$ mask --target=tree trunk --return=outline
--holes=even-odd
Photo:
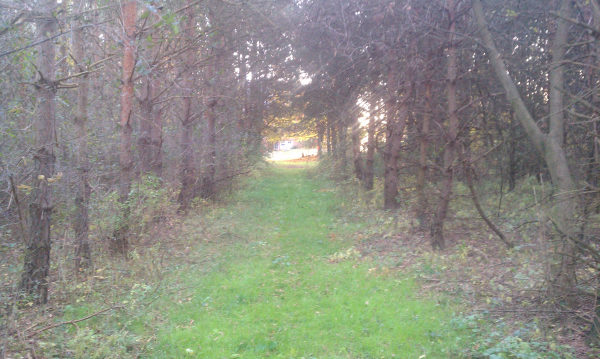
[[[144,174],[149,173],[151,168],[152,158],[152,143],[151,136],[153,121],[153,97],[155,97],[153,79],[148,75],[147,75],[142,78],[141,95],[139,106],[140,112],[138,145],[141,173]]]
[[[390,98],[386,101],[386,114],[387,120],[386,139],[386,143],[383,156],[385,169],[384,170],[384,209],[395,209],[399,207],[398,200],[398,163],[404,130],[407,122],[408,116],[407,100],[410,96],[408,88],[405,92],[399,104],[396,93],[397,88],[396,69],[390,69],[388,75],[388,90]]]
[[[88,101],[88,75],[83,75],[78,78],[77,99],[77,110],[74,120],[77,136],[75,142],[76,148],[75,157],[78,175],[77,191],[75,197],[75,201],[76,211],[74,223],[75,241],[75,259],[74,263],[76,272],[84,271],[91,266],[91,251],[88,238],[89,226],[89,201],[91,193],[91,187],[89,183],[88,173],[91,170],[88,155],[87,132],[86,126],[88,115],[87,109]],[[84,29],[78,28],[83,24],[83,20],[78,20],[77,27],[73,33],[73,40],[74,56],[79,73],[87,71],[85,53]],[[86,0],[79,0],[77,8],[81,10],[85,9]]]
[[[140,136],[138,142],[140,157],[141,173],[152,173],[160,178],[162,174],[162,155],[161,151],[162,143],[162,111],[156,108],[154,104],[156,96],[158,80],[157,78],[150,78],[149,76],[144,79],[143,89],[144,95],[140,102],[140,110],[141,114],[140,125]]]
[[[322,153],[323,153],[322,149],[323,145],[324,129],[324,124],[322,120],[318,120],[317,123],[317,139],[318,159],[322,159]]]
[[[327,148],[327,152],[328,156],[331,156],[332,147],[331,144],[331,129],[329,119],[327,119],[326,126],[326,134]]]
[[[154,111],[152,119],[153,120],[151,134],[151,139],[152,159],[150,169],[151,172],[155,174],[158,178],[162,178],[163,160],[162,162],[163,126],[163,111],[162,107],[158,108],[154,105]],[[160,90],[162,84],[158,76],[155,80],[155,90]]]
[[[363,184],[365,179],[363,165],[363,160],[361,155],[361,151],[360,126],[360,122],[355,114],[352,119],[353,124],[352,127],[352,147],[353,153],[354,171],[356,178],[360,180]]]
[[[400,108],[396,110],[396,103],[388,103],[388,123],[386,135],[386,145],[384,151],[384,162],[385,166],[384,177],[384,209],[395,209],[399,207],[397,199],[398,195],[398,163],[404,130],[408,116],[407,103],[400,104]]]
[[[556,194],[552,218],[559,232],[575,237],[574,231],[576,227],[575,214],[577,204],[574,192],[575,186],[567,163],[563,145],[564,132],[563,95],[560,91],[564,84],[564,59],[566,51],[569,31],[569,24],[561,18],[557,19],[557,27],[554,40],[552,44],[552,64],[549,77],[550,129],[549,134],[544,134],[525,105],[513,80],[510,76],[502,57],[496,47],[486,21],[480,0],[472,0],[474,13],[478,24],[481,39],[489,54],[489,58],[497,77],[504,87],[507,98],[513,107],[517,116],[534,145],[543,156],[551,175]],[[572,261],[574,250],[573,245],[564,238],[554,241],[553,256],[549,259],[551,270],[549,281],[556,291],[554,293],[568,294],[574,286],[576,279]],[[562,17],[569,18],[571,14],[572,5],[570,0],[562,0],[560,12]]]
[[[376,146],[375,139],[375,134],[377,126],[376,111],[376,107],[375,103],[371,103],[369,121],[367,133],[368,133],[367,142],[367,151],[366,156],[364,173],[365,177],[364,186],[366,190],[372,190],[374,185],[374,159]]]
[[[338,132],[336,128],[337,127],[337,123],[328,116],[329,126],[331,134],[331,142],[332,158],[337,161],[339,148],[338,147]]]
[[[344,118],[345,112],[340,110],[339,115],[337,122],[339,146],[338,154],[340,162],[341,170],[342,178],[346,178],[347,164],[347,127],[348,127]]]
[[[148,66],[147,73],[142,79],[140,106],[141,117],[138,144],[140,160],[141,174],[153,173],[160,178],[162,171],[162,158],[161,154],[162,138],[162,110],[156,108],[155,104],[160,92],[160,82],[155,63],[160,48],[153,38],[153,33],[154,29],[152,19],[149,23],[150,30],[144,41],[145,64]]]
[[[119,190],[118,192],[121,209],[120,217],[113,234],[109,247],[114,252],[124,254],[128,252],[128,243],[129,221],[130,209],[127,201],[131,186],[133,165],[132,150],[132,125],[133,97],[134,93],[133,78],[135,66],[135,32],[136,10],[136,1],[129,0],[122,4],[123,18],[123,27],[124,31],[123,38],[124,47],[122,69],[122,82],[120,123],[121,137],[120,160],[120,169],[121,169]]]
[[[54,151],[55,139],[55,98],[57,90],[57,84],[55,80],[55,47],[50,38],[55,31],[57,21],[53,14],[56,7],[56,0],[46,0],[36,21],[36,35],[37,41],[41,42],[36,60],[38,75],[35,85],[37,97],[40,101],[38,105],[34,126],[35,132],[35,142],[34,167],[32,175],[34,189],[29,210],[30,220],[30,233],[25,251],[23,271],[19,287],[22,292],[33,297],[36,304],[45,304],[48,300],[48,278],[50,265],[52,207],[53,207],[51,186],[48,180],[54,177],[55,157]]]
[[[430,80],[428,80],[425,86],[425,112],[423,116],[420,143],[419,172],[418,170],[416,189],[418,199],[417,212],[417,218],[419,222],[420,229],[423,230],[428,227],[427,214],[427,198],[424,190],[426,171],[427,173],[427,151],[429,140],[429,130],[430,118],[432,111],[432,103],[431,92],[432,84]]]
[[[215,190],[216,156],[216,134],[215,130],[216,120],[215,108],[216,104],[216,99],[213,98],[208,100],[207,108],[205,112],[205,118],[207,122],[207,150],[205,160],[205,168],[202,174],[201,185],[201,189],[200,193],[203,199],[214,199],[216,195]]]
[[[195,57],[195,52],[192,47],[195,34],[195,12],[192,6],[192,0],[187,0],[187,23],[184,32],[186,45],[190,47],[185,55],[185,61],[183,62],[181,71],[183,80],[182,82],[183,94],[183,115],[181,119],[181,149],[182,153],[181,164],[179,171],[181,186],[178,198],[179,207],[179,211],[184,211],[188,209],[191,201],[195,196],[194,189],[196,177],[195,154],[192,144],[192,135],[196,116],[192,112],[192,99],[194,84],[194,79],[192,69]]]
[[[457,138],[459,122],[457,110],[458,109],[456,83],[457,77],[457,47],[454,38],[454,34],[456,29],[455,22],[455,9],[454,0],[448,0],[447,7],[450,22],[449,31],[448,63],[447,68],[447,76],[448,86],[447,90],[448,112],[448,118],[447,125],[445,129],[445,138],[444,165],[442,174],[443,178],[442,183],[441,198],[433,218],[431,226],[431,244],[434,249],[444,250],[445,246],[445,242],[443,234],[443,228],[447,213],[452,192],[452,186],[455,166],[454,161],[456,157]]]

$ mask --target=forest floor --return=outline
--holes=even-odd
[[[532,279],[541,276],[532,259],[539,249],[523,239],[515,249],[507,250],[476,220],[452,221],[447,230],[448,249],[440,254],[429,249],[427,233],[418,230],[409,211],[392,213],[376,209],[376,193],[359,193],[351,183],[338,183],[319,174],[313,155],[289,161],[274,163],[241,182],[243,186],[217,203],[200,202],[185,216],[169,210],[134,242],[128,259],[119,258],[99,249],[93,272],[74,281],[66,259],[54,259],[50,306],[13,305],[5,329],[6,358],[265,358],[442,358],[598,358],[584,343],[586,328],[576,322],[556,323]],[[57,238],[54,251],[59,255],[63,239]],[[459,210],[452,214],[471,218]]]
[[[377,270],[371,261],[363,261],[356,247],[356,233],[362,223],[340,223],[338,215],[340,201],[331,182],[319,180],[307,180],[305,169],[298,169],[295,164],[279,164],[267,175],[253,182],[238,196],[238,200],[214,214],[214,223],[228,223],[218,240],[221,252],[218,263],[210,273],[204,274],[193,268],[181,271],[176,279],[185,290],[163,301],[165,326],[156,332],[156,339],[148,351],[152,358],[175,358],[186,356],[208,358],[262,358],[267,356],[281,358],[448,358],[460,342],[460,334],[451,328],[452,313],[459,308],[445,299],[435,298],[416,290],[412,274]],[[203,243],[193,250],[206,251],[207,244]]]

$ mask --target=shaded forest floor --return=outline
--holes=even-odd
[[[136,245],[128,260],[114,258],[106,253],[96,258],[94,272],[77,280],[60,270],[60,260],[53,268],[52,306],[36,308],[24,303],[14,306],[4,327],[8,358],[265,358],[594,358],[596,354],[584,345],[585,329],[575,322],[558,323],[543,311],[549,309],[531,279],[539,275],[531,260],[533,245],[518,246],[515,250],[506,250],[476,221],[453,221],[448,232],[449,251],[438,253],[429,251],[427,233],[417,229],[410,213],[391,214],[362,205],[374,194],[357,195],[351,184],[341,185],[317,175],[311,158],[272,165],[244,182],[242,190],[218,204],[198,203],[195,210],[186,216],[170,214],[152,226]]]

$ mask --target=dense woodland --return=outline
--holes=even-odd
[[[266,1],[200,0],[149,1],[143,0],[0,0],[0,241],[3,271],[1,300],[4,311],[15,303],[45,304],[54,300],[48,293],[55,261],[63,260],[61,268],[74,281],[82,281],[98,261],[125,259],[138,248],[146,228],[173,214],[184,216],[201,203],[216,202],[236,189],[235,182],[263,165],[270,141],[292,136],[317,139],[321,167],[327,167],[337,180],[380,199],[373,210],[410,213],[416,230],[427,234],[432,250],[443,252],[456,243],[448,240],[447,230],[457,223],[455,199],[468,198],[479,223],[493,233],[494,241],[507,248],[527,246],[544,254],[536,257],[538,298],[546,310],[559,314],[579,309],[588,323],[588,337],[597,339],[600,309],[597,305],[600,288],[600,131],[600,0],[519,1],[515,0],[270,0]],[[503,208],[502,199],[525,185],[546,189],[535,193],[528,208]],[[509,211],[520,211],[522,218],[509,217]]]

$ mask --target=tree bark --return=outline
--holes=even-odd
[[[162,158],[161,154],[162,140],[162,111],[157,109],[155,105],[161,90],[160,85],[161,84],[159,75],[157,74],[156,61],[160,47],[155,43],[154,22],[151,20],[148,22],[150,30],[144,41],[144,45],[145,63],[147,74],[142,77],[140,104],[140,125],[138,143],[141,172],[143,174],[152,173],[160,178],[162,173]],[[152,14],[149,18],[153,19]]]
[[[317,119],[317,141],[318,159],[322,159],[323,152],[322,150],[323,145],[324,129],[324,125],[323,120],[319,119],[318,121]]]
[[[355,175],[363,184],[365,179],[363,165],[363,161],[361,153],[360,125],[360,123],[356,115],[352,117],[353,126],[352,124],[352,143],[354,170]]]
[[[206,104],[205,119],[207,122],[207,149],[205,159],[205,168],[202,174],[200,195],[206,199],[214,199],[216,195],[215,190],[216,157],[216,131],[215,133],[216,118],[215,109],[217,102],[216,98],[210,98]]]
[[[327,151],[327,155],[330,156],[331,156],[332,152],[331,135],[331,128],[329,118],[328,116],[325,124],[326,126],[326,133]]]
[[[341,169],[341,173],[344,178],[346,178],[347,164],[347,125],[344,117],[345,115],[345,111],[340,111],[336,122],[337,124],[337,128],[339,144],[338,153]]]
[[[118,194],[121,207],[120,217],[113,234],[109,247],[114,252],[124,254],[128,252],[128,243],[129,221],[130,209],[127,201],[131,187],[133,166],[132,149],[132,125],[133,97],[134,93],[133,78],[135,67],[135,33],[136,11],[136,1],[132,0],[128,0],[122,4],[123,27],[124,31],[123,38],[124,50],[123,54],[122,73],[121,109],[120,118],[121,141],[120,156],[120,182]]]
[[[397,200],[398,194],[398,163],[404,130],[407,122],[408,116],[407,99],[410,97],[409,90],[405,90],[403,95],[399,102],[396,94],[397,90],[397,82],[395,69],[390,69],[388,75],[388,90],[390,98],[386,101],[386,115],[387,119],[386,142],[383,155],[385,168],[384,173],[384,209],[395,209],[400,206]]]
[[[331,142],[332,158],[337,161],[339,149],[338,146],[338,138],[337,123],[333,118],[332,120],[332,116],[328,116],[328,119],[331,137]]]
[[[366,190],[372,190],[374,185],[374,160],[376,144],[375,141],[375,133],[377,125],[376,112],[376,105],[372,102],[370,112],[368,128],[367,149],[365,163],[364,176],[365,174],[364,186]]]
[[[38,75],[35,85],[37,97],[40,101],[38,105],[34,126],[35,134],[35,147],[33,176],[33,190],[31,203],[29,208],[30,224],[30,233],[25,251],[23,271],[19,287],[22,292],[33,297],[33,301],[38,304],[45,304],[48,300],[48,278],[50,267],[51,235],[52,212],[53,204],[51,184],[48,180],[53,178],[55,169],[55,156],[54,152],[55,138],[55,98],[57,90],[57,84],[55,80],[55,45],[50,39],[56,28],[57,21],[53,14],[56,7],[56,0],[46,0],[36,21],[36,37],[38,41],[44,41],[39,46],[36,60]]]
[[[442,183],[441,198],[433,218],[431,226],[431,244],[434,249],[444,250],[445,246],[445,242],[443,234],[443,228],[447,213],[452,192],[452,186],[455,168],[454,163],[456,155],[459,120],[457,111],[458,107],[456,84],[458,67],[457,66],[457,46],[455,42],[454,35],[456,30],[455,17],[455,5],[454,0],[448,0],[447,7],[450,22],[449,31],[448,63],[447,68],[447,77],[448,85],[447,89],[448,115],[447,125],[445,129],[445,137],[444,165],[442,174],[443,178]]]
[[[419,222],[420,229],[422,230],[428,227],[427,214],[427,198],[424,190],[426,171],[427,173],[427,150],[429,142],[429,131],[430,119],[432,111],[432,101],[431,94],[432,84],[429,79],[425,85],[425,112],[423,116],[420,140],[420,146],[419,169],[417,177],[416,190],[418,199],[417,210],[417,218]]]
[[[192,99],[194,84],[194,79],[192,71],[192,67],[194,62],[195,53],[192,47],[195,34],[195,13],[193,7],[191,6],[192,0],[188,0],[187,3],[188,8],[187,13],[187,23],[184,32],[186,45],[190,47],[186,53],[181,71],[183,80],[182,82],[183,94],[183,115],[181,119],[181,134],[180,132],[182,154],[179,174],[181,186],[178,198],[179,207],[179,211],[184,211],[188,209],[191,201],[195,196],[194,189],[196,176],[196,172],[194,150],[192,143],[192,136],[195,119],[196,118],[192,112]]]
[[[88,87],[89,79],[87,74],[79,77],[78,81],[77,96],[77,108],[74,120],[77,137],[75,141],[76,148],[75,157],[78,174],[77,185],[77,189],[75,197],[76,212],[74,222],[75,241],[74,262],[76,272],[86,271],[91,265],[91,251],[89,241],[89,203],[91,191],[88,175],[91,169],[88,156],[87,127],[88,113],[87,109],[88,101]],[[84,22],[80,18],[77,22],[76,28],[73,32],[73,40],[74,56],[79,73],[87,71],[85,52],[84,31],[81,27]],[[86,0],[79,0],[76,6],[79,11],[85,10]]]
[[[574,192],[575,185],[570,172],[563,147],[564,130],[563,97],[561,90],[564,85],[564,58],[566,53],[569,30],[569,24],[563,18],[568,18],[572,10],[571,0],[562,0],[560,12],[563,17],[556,20],[557,24],[556,32],[552,45],[552,62],[549,75],[550,129],[548,134],[543,133],[527,108],[515,84],[508,71],[500,53],[497,49],[487,25],[480,0],[472,0],[473,8],[482,41],[489,54],[489,58],[497,77],[504,87],[507,98],[513,107],[518,118],[532,142],[544,158],[551,175],[556,194],[552,217],[560,232],[576,237],[574,233],[576,226],[575,215],[577,204]],[[573,287],[576,279],[572,261],[574,248],[570,242],[563,238],[554,243],[553,257],[549,259],[551,270],[549,282],[559,293],[567,294]]]

